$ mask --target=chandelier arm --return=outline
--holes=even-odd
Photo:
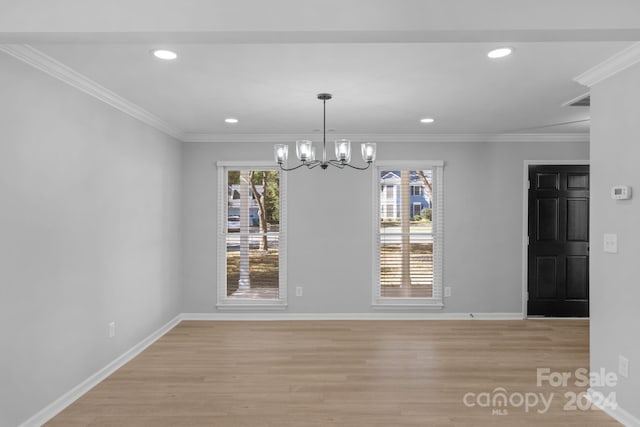
[[[322,164],[323,163],[318,160],[314,160],[316,161],[306,163],[308,169],[312,169]]]
[[[342,162],[334,159],[330,160],[327,163],[340,169],[344,169],[345,163]]]
[[[366,170],[371,166],[371,162],[367,162],[367,164],[365,167],[361,167],[355,166],[349,163],[344,163],[345,166],[349,166],[351,168],[358,170]]]
[[[282,163],[278,163],[280,167],[281,170],[286,171],[292,171],[297,169],[301,167],[306,165],[306,163],[301,163],[300,165],[290,168],[285,168]]]

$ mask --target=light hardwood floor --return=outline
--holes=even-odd
[[[579,368],[588,368],[588,320],[529,320],[525,321],[280,321],[274,322],[184,321],[137,357],[50,421],[46,426],[269,426],[420,426],[547,425],[594,426],[619,425],[600,410],[564,410],[568,401],[564,393],[583,393],[587,388],[575,387],[573,377],[566,387],[536,386],[536,368],[548,368],[552,371],[573,373]],[[515,396],[514,404],[496,408],[506,410],[506,415],[492,415],[492,407],[470,407],[463,402],[474,403],[481,393],[491,393],[498,387],[504,388],[508,396],[542,393],[547,400],[553,393],[550,409],[541,415],[542,403],[526,412]]]

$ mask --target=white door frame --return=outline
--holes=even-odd
[[[528,205],[528,192],[529,188],[528,181],[528,171],[530,165],[590,165],[590,160],[524,160],[523,171],[523,223],[522,234],[522,311],[523,319],[527,319],[528,315],[527,311],[528,293]]]

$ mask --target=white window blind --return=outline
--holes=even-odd
[[[374,194],[376,218],[374,223],[376,244],[375,263],[374,306],[414,306],[418,305],[442,307],[443,203],[443,161],[431,161],[411,162],[390,162],[378,163],[376,169]],[[388,194],[394,194],[395,198],[389,198]]]
[[[282,307],[286,305],[286,217],[285,202],[286,186],[285,175],[270,165],[246,163],[218,162],[218,265],[217,304],[219,308],[247,308]]]

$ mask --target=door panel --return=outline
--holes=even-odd
[[[554,241],[558,239],[558,203],[557,199],[538,199],[537,202],[537,241]]]
[[[570,166],[529,166],[529,220],[528,283],[529,298],[527,315],[563,316],[588,317],[588,303],[589,199],[589,166],[582,165]]]
[[[588,190],[589,177],[588,174],[580,173],[567,173],[567,188],[571,190]]]
[[[557,257],[544,256],[546,257],[537,257],[536,268],[537,277],[536,286],[536,293],[537,299],[555,299],[557,295],[557,289],[556,285],[557,281]]]
[[[588,242],[588,221],[589,203],[588,199],[571,199],[566,201],[567,205],[567,241],[575,241]]]
[[[537,188],[541,190],[557,190],[559,183],[559,173],[538,173],[536,176]]]
[[[568,256],[566,260],[566,267],[567,299],[574,299],[579,300],[588,298],[588,293],[583,284],[588,282],[588,257],[584,256]]]

